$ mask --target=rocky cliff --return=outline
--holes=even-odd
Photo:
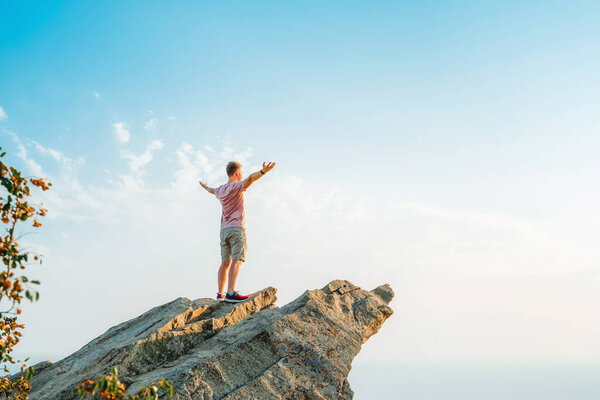
[[[154,308],[136,318],[115,326],[71,355],[56,363],[44,362],[37,364],[30,399],[75,399],[74,388],[78,380],[109,375],[111,365],[118,366],[120,380],[133,390],[164,377],[175,387],[174,399],[349,399],[354,397],[347,380],[352,361],[365,341],[376,332],[393,312],[388,305],[394,293],[387,284],[370,291],[364,290],[347,281],[336,280],[319,290],[309,290],[290,303],[280,308],[275,307],[276,289],[270,287],[252,294],[247,302],[231,304],[209,299],[192,300],[181,298]]]

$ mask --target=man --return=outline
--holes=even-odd
[[[242,167],[240,163],[232,161],[227,164],[226,170],[229,182],[214,189],[199,181],[200,185],[219,199],[222,205],[220,238],[221,254],[222,261],[218,273],[218,285],[217,300],[235,303],[247,300],[249,296],[242,296],[235,289],[236,282],[241,264],[244,260],[247,247],[245,230],[246,224],[244,201],[244,191],[254,182],[270,171],[275,166],[275,162],[263,163],[263,168],[242,180]],[[227,294],[223,292],[227,280]]]

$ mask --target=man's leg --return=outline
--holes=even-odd
[[[235,293],[236,282],[240,269],[242,263],[245,259],[246,248],[245,231],[242,227],[237,227],[235,228],[231,228],[231,237],[232,263],[228,275],[228,293],[225,297],[225,301],[234,303],[239,302],[246,301],[249,297]]]
[[[241,265],[243,261],[244,260],[238,259],[233,259],[231,266],[229,270],[228,283],[228,291],[229,293],[234,292],[237,279]]]
[[[227,273],[231,263],[232,254],[231,245],[228,239],[227,240],[228,229],[221,229],[220,234],[220,239],[221,257],[222,261],[218,273],[218,293],[224,293],[225,286],[227,278]]]
[[[232,228],[231,236],[232,264],[229,271],[228,282],[228,293],[235,291],[236,283],[240,268],[245,259],[246,249],[246,240],[245,229],[240,227]]]
[[[226,261],[222,261],[218,273],[218,293],[224,293],[225,286],[227,277],[227,274],[231,264],[231,259],[230,259]]]

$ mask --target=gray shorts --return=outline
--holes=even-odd
[[[240,227],[224,228],[220,232],[220,241],[222,261],[229,261],[231,258],[245,261],[245,256],[247,248],[245,228]]]

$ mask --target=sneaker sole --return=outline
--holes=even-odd
[[[233,303],[243,302],[249,300],[247,299],[240,300],[228,299],[223,300],[226,302]]]

